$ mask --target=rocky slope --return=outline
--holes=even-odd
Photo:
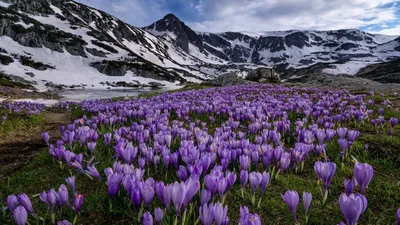
[[[171,13],[150,26],[138,28],[128,24],[106,13],[70,0],[0,0],[0,70],[8,74],[13,74],[31,82],[39,91],[54,87],[85,87],[90,88],[160,86],[172,87],[187,82],[201,82],[226,73],[239,71],[244,77],[251,71],[260,67],[274,67],[285,72],[320,64],[328,65],[319,72],[335,74],[355,74],[360,69],[370,64],[390,61],[400,56],[400,47],[399,38],[371,34],[356,30],[320,31],[290,31],[254,33],[247,32],[203,33],[194,31]]]
[[[34,82],[37,87],[43,89],[47,86],[59,85],[76,86],[103,87],[104,83],[115,83],[119,81],[131,83],[144,83],[155,82],[165,85],[175,85],[185,81],[199,82],[211,76],[195,68],[188,68],[190,64],[201,64],[202,62],[187,55],[188,65],[179,64],[179,54],[185,55],[181,49],[173,49],[161,40],[148,32],[125,23],[112,16],[105,13],[73,1],[55,0],[0,0],[0,55],[1,71],[23,77]]]
[[[380,62],[390,60],[400,56],[400,49],[399,38],[394,37],[368,33],[358,30],[309,31],[302,31],[296,30],[286,31],[253,33],[247,32],[228,32],[215,34],[211,33],[194,32],[174,15],[170,14],[162,19],[149,26],[142,28],[157,36],[172,41],[187,53],[192,54],[196,54],[200,58],[207,59],[218,58],[217,62],[239,63],[247,63],[270,66],[277,66],[287,68],[303,68],[318,63],[331,63],[346,60],[352,63],[352,68],[356,71],[367,64]],[[353,74],[356,72],[348,71],[338,63],[330,73],[342,73]]]
[[[358,77],[366,78],[372,80],[377,81],[381,83],[400,83],[400,59],[399,59],[388,62],[370,65],[366,67],[361,69],[356,75]]]

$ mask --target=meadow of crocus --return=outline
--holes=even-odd
[[[346,91],[329,91],[317,89],[301,89],[269,85],[246,85],[162,94],[149,98],[116,101],[106,100],[85,101],[80,103],[63,103],[55,108],[66,110],[78,110],[83,117],[60,128],[60,139],[56,140],[45,132],[41,134],[48,146],[47,153],[41,156],[35,167],[11,178],[5,187],[3,215],[0,220],[3,224],[107,224],[144,224],[219,225],[236,224],[245,225],[274,224],[400,224],[400,187],[399,170],[400,164],[399,133],[397,129],[398,114],[391,109],[390,98],[396,98],[395,93],[378,103],[374,102],[371,94],[353,95]],[[389,143],[388,151],[376,152],[381,143]],[[30,175],[32,171],[41,171],[34,178]],[[375,138],[381,138],[383,142],[375,143]]]

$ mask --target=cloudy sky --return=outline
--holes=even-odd
[[[323,30],[355,28],[370,32],[394,35],[400,35],[400,0],[77,0],[77,1],[102,10],[111,14],[135,26],[141,27],[149,25],[169,13],[173,13],[192,28],[197,31],[219,32],[226,31],[268,31],[298,29],[310,29]]]

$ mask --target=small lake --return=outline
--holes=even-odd
[[[161,93],[167,91],[166,89],[150,90],[152,89],[142,89],[138,90],[126,89],[100,90],[94,89],[84,89],[80,90],[63,90],[56,93],[63,97],[60,101],[76,101],[89,100],[106,98],[121,97],[132,97],[137,96],[142,94],[157,93]]]
[[[167,91],[171,89],[159,89],[155,90],[149,89],[131,90],[133,89],[115,89],[111,90],[91,89],[81,89],[77,90],[65,90],[54,92],[59,95],[63,99],[46,99],[40,98],[36,99],[28,98],[15,99],[11,99],[11,101],[22,101],[36,103],[40,104],[44,104],[48,106],[54,105],[60,102],[69,101],[78,101],[89,100],[110,98],[117,97],[134,97],[143,94],[158,93],[162,93]],[[0,102],[4,101],[5,99],[0,98]]]

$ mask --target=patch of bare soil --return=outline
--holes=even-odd
[[[45,151],[47,146],[41,138],[41,133],[45,131],[51,136],[51,140],[55,140],[59,138],[59,128],[61,125],[65,125],[71,122],[72,118],[69,112],[58,113],[50,112],[46,112],[45,115],[46,120],[41,124],[29,127],[24,127],[20,129],[15,129],[0,139],[0,180],[5,179],[10,174],[21,168],[29,162],[35,154],[41,151]]]

